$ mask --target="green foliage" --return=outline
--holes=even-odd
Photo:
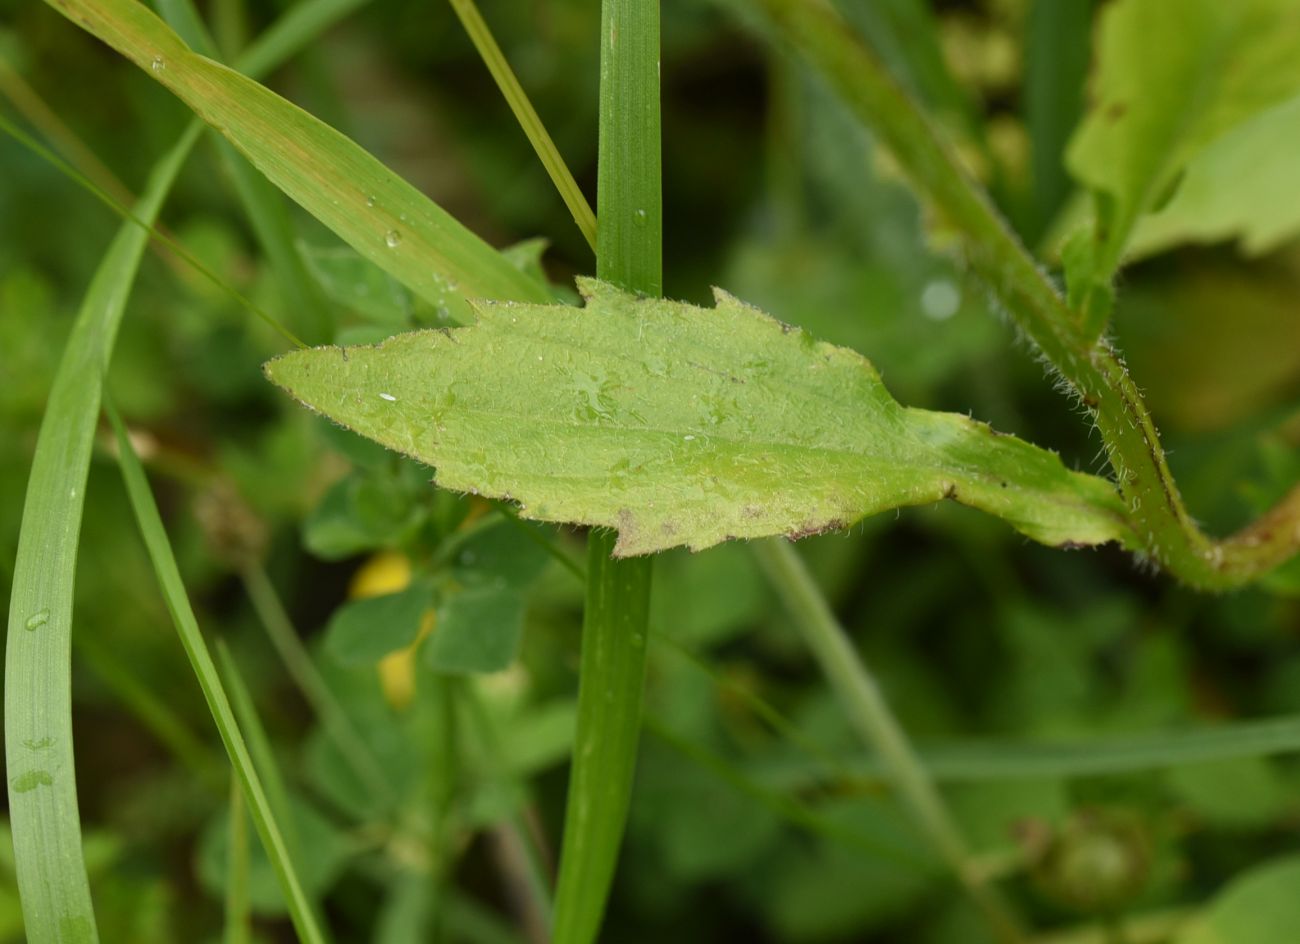
[[[1212,901],[1205,915],[1197,919],[1188,929],[1177,936],[1175,944],[1262,944],[1283,939],[1292,933],[1300,916],[1300,903],[1294,893],[1300,874],[1300,861],[1293,857],[1280,859],[1258,867],[1239,877]]]
[[[1132,257],[1145,256],[1187,242],[1212,242],[1236,239],[1244,253],[1258,256],[1282,246],[1300,227],[1300,207],[1287,185],[1291,166],[1284,157],[1300,146],[1300,97],[1292,97],[1283,103],[1264,110],[1216,138],[1190,161],[1171,199],[1162,207],[1139,221],[1127,253]]]
[[[79,316],[118,222],[42,159],[0,136],[0,592],[23,610],[34,581],[56,581],[62,613],[9,647],[72,628],[68,653],[35,666],[10,659],[6,725],[31,715],[69,732],[74,718],[81,836],[75,814],[32,819],[32,806],[73,783],[71,763],[42,775],[10,761],[14,844],[0,834],[0,942],[60,940],[29,888],[37,872],[87,886],[102,940],[289,940],[312,915],[335,941],[542,941],[558,923],[564,939],[1248,944],[1289,940],[1295,863],[1272,858],[1292,835],[1300,750],[1300,658],[1294,652],[1300,445],[1292,7],[1143,0],[814,1],[665,6],[661,41],[581,0],[450,6],[306,0],[269,25],[267,6],[214,0],[215,50],[248,76],[294,55],[260,86],[218,64],[188,0],[158,0],[188,46],[127,0],[69,0],[69,8],[136,63],[117,61],[43,5],[0,0],[0,110],[125,204],[196,107],[258,164],[200,147],[178,176],[158,228],[181,252],[143,256],[109,366],[87,353]],[[315,343],[332,341],[370,371],[379,442],[298,409],[257,366],[285,348],[246,306]],[[611,562],[620,509],[686,521],[703,542],[732,535],[720,486],[742,484],[775,533],[866,513],[828,502],[864,494],[919,506],[780,544],[736,541]],[[132,491],[167,587],[160,595],[104,430],[95,435],[99,381],[106,376],[153,489],[135,469]],[[526,484],[609,526],[584,530],[520,519],[515,504],[531,493],[481,473],[538,471]],[[1117,247],[1098,241],[1122,183],[1151,161]],[[1074,423],[1001,315],[1024,334],[1091,416]],[[444,445],[432,417],[452,416],[461,456],[398,454],[380,443],[394,437]],[[594,283],[584,309],[572,275],[592,272],[582,189],[595,182],[601,216]],[[1106,133],[1106,159],[1074,178],[1062,157],[1086,101],[1078,142]],[[1142,81],[1131,138],[1106,122],[1105,92]],[[1025,249],[1077,231],[1062,260],[1069,297]],[[714,400],[775,441],[720,439]],[[1127,550],[1198,586],[1245,588],[1207,596],[1135,567]],[[718,476],[755,454],[771,457],[770,477]],[[1063,555],[1048,544],[1090,536],[1124,545]],[[329,411],[355,408],[355,390],[317,384]],[[840,470],[824,478],[826,443],[850,442]],[[50,460],[49,441],[76,438],[80,459]],[[220,634],[218,679],[196,633]],[[297,868],[288,904],[273,861]],[[301,363],[338,363],[338,351],[293,353]],[[247,750],[224,753],[217,735],[241,732]],[[758,25],[760,42],[737,41],[736,24]]]
[[[1070,145],[1068,162],[1075,177],[1096,194],[1096,219],[1088,261],[1074,260],[1075,280],[1099,286],[1109,282],[1141,217],[1171,203],[1199,152],[1227,132],[1300,91],[1300,11],[1288,0],[1250,0],[1229,4],[1205,0],[1174,4],[1163,0],[1122,0],[1103,13],[1099,36],[1099,59],[1091,90],[1093,104]]]
[[[436,467],[436,481],[444,488],[516,500],[527,518],[616,528],[619,555],[643,554],[682,544],[698,550],[728,539],[837,530],[882,510],[950,498],[1003,517],[1024,534],[1048,544],[1088,545],[1127,539],[1122,506],[1106,482],[1065,470],[1057,457],[961,417],[904,409],[892,400],[871,364],[851,351],[822,344],[720,292],[716,309],[647,300],[587,280],[584,309],[512,305],[480,306],[474,328],[400,336],[375,348],[322,349],[288,354],[267,365],[268,376],[300,401],[365,436]]]

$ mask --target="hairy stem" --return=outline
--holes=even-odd
[[[1092,340],[1052,281],[1020,243],[941,133],[839,16],[822,0],[758,0],[758,5],[811,62],[820,69],[848,105],[881,137],[930,209],[962,237],[968,264],[993,290],[1018,328],[1034,343],[1096,422],[1143,551],[1185,583],[1205,589],[1227,589],[1248,583],[1300,552],[1300,486],[1294,490],[1272,511],[1232,537],[1216,541],[1202,532],[1188,513],[1171,474],[1152,417],[1117,351],[1106,339]]]

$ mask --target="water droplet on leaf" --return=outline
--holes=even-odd
[[[396,230],[389,230],[384,237],[386,245],[390,248],[395,248],[402,242],[402,234]]]

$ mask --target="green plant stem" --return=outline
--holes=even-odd
[[[120,467],[135,517],[178,635],[191,664],[243,792],[248,801],[256,829],[276,873],[293,925],[304,944],[324,944],[326,939],[305,894],[285,838],[264,789],[191,606],[159,513],[142,467],[119,416],[109,405],[107,411],[118,443]]]
[[[553,904],[548,871],[536,843],[532,842],[524,812],[532,805],[527,785],[520,785],[524,801],[493,828],[493,832],[498,860],[512,892],[511,898],[517,901],[521,920],[529,939],[535,941],[547,941],[553,914]],[[501,742],[497,728],[475,684],[468,680],[457,686],[457,693],[466,707],[465,715],[472,726],[479,749],[484,759],[486,779],[494,785],[507,784],[509,779],[504,770]]]
[[[225,944],[251,944],[251,914],[249,898],[249,880],[250,856],[243,797],[237,777],[232,777],[230,785],[229,812],[229,856],[225,902],[225,919],[224,938]]]
[[[380,764],[320,674],[292,624],[264,567],[257,561],[242,568],[241,576],[250,600],[288,674],[319,719],[323,728],[361,783],[386,805],[394,803],[392,790]]]
[[[1099,431],[1144,553],[1187,584],[1204,589],[1229,589],[1252,581],[1300,551],[1300,485],[1272,510],[1234,536],[1216,542],[1202,532],[1189,515],[1171,474],[1152,417],[1117,351],[1104,338],[1093,342],[1052,281],[1018,241],[986,195],[962,165],[954,148],[832,8],[821,0],[758,0],[758,6],[826,77],[859,118],[870,125],[944,224],[961,235],[968,264],[995,292],[1015,324],[1036,345],[1092,417]]]
[[[543,165],[585,239],[594,251],[597,247],[597,222],[593,211],[515,75],[473,0],[449,0],[450,4]]]
[[[589,944],[597,939],[627,818],[638,747],[645,671],[652,559],[614,560],[615,534],[594,530],[588,538],[588,559],[576,732],[556,895],[553,934],[554,944]],[[659,0],[602,0],[598,180],[597,276],[648,296],[662,294],[662,201],[659,81]]]
[[[880,691],[877,684],[843,630],[795,549],[785,539],[768,539],[751,545],[830,683],[850,723],[881,758],[900,800],[908,807],[926,836],[969,894],[1001,942],[1013,944],[1024,940],[1017,920],[994,886],[986,884],[942,799]]]

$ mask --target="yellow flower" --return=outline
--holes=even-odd
[[[415,653],[420,644],[434,628],[435,612],[431,609],[423,617],[418,635],[411,644],[384,657],[376,667],[385,698],[395,710],[402,711],[408,707],[415,695]],[[409,585],[411,578],[411,564],[409,558],[397,552],[388,551],[375,554],[355,573],[349,589],[349,598],[360,599],[399,592]]]

